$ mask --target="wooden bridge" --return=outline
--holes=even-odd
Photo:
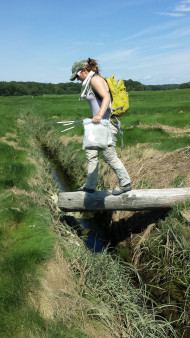
[[[58,202],[58,206],[61,210],[68,211],[82,211],[119,210],[123,210],[130,211],[151,209],[160,208],[167,208],[185,201],[190,201],[190,188],[171,188],[167,189],[148,189],[132,190],[129,192],[116,196],[112,195],[111,191],[103,190],[105,191],[97,191],[94,193],[78,192],[80,191],[72,192],[60,192]]]

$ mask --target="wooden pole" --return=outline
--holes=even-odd
[[[171,188],[167,189],[147,189],[133,190],[129,192],[116,196],[112,195],[111,191],[96,191],[95,193],[77,192],[63,192],[59,194],[58,205],[59,208],[66,211],[82,211],[86,210],[90,211],[107,210],[129,210],[127,211],[140,210],[152,209],[161,208],[167,208],[179,203],[190,200],[190,188]]]

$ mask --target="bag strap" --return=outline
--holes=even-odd
[[[121,125],[121,123],[118,117],[119,116],[117,116],[113,114],[111,117],[111,121],[110,122],[117,127],[119,134],[120,134],[121,148],[122,149],[124,148],[123,137],[123,131]],[[117,125],[115,124],[113,120],[115,119],[117,121]]]

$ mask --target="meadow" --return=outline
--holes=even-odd
[[[82,146],[83,127],[78,127],[64,134],[61,133],[62,127],[56,122],[67,120],[80,120],[89,116],[89,107],[85,101],[78,102],[79,95],[45,95],[40,96],[0,97],[0,196],[0,251],[1,255],[0,266],[0,336],[7,337],[85,337],[105,336],[110,337],[188,337],[190,322],[190,295],[189,291],[190,275],[190,249],[189,242],[190,234],[187,220],[182,217],[184,211],[189,212],[189,203],[175,207],[169,211],[167,217],[159,221],[154,232],[149,234],[135,252],[138,258],[135,265],[128,247],[123,251],[118,248],[112,253],[107,250],[97,255],[88,251],[76,234],[67,224],[60,221],[62,214],[56,207],[54,200],[59,191],[51,175],[51,169],[42,149],[46,147],[58,163],[62,166],[64,174],[75,188],[85,181],[85,156]],[[130,92],[130,109],[122,119],[122,125],[124,137],[124,150],[118,154],[123,158],[128,157],[135,166],[142,161],[139,172],[145,163],[142,157],[142,149],[152,149],[152,157],[159,152],[164,156],[170,156],[171,164],[176,160],[189,162],[190,152],[190,100],[189,89],[152,92]],[[183,186],[188,184],[189,180],[188,170],[178,167],[170,183],[170,171],[166,179],[172,186]],[[145,170],[144,175],[133,180],[136,187],[153,186],[158,187],[159,182],[153,183]],[[109,181],[109,172],[105,171],[105,180],[99,177],[98,188],[102,190]],[[50,263],[54,272],[48,286],[47,272]],[[67,285],[63,278],[69,269]],[[100,155],[100,173],[104,170]],[[56,257],[61,247],[60,260]],[[56,269],[58,261],[61,266],[60,270]],[[60,286],[56,280],[59,272]],[[46,290],[43,283],[46,275]],[[72,309],[65,305],[71,302]],[[118,140],[118,152],[121,145]],[[46,299],[42,306],[42,299]]]

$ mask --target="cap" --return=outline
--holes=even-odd
[[[77,73],[79,70],[81,68],[87,65],[88,65],[87,60],[78,60],[73,64],[72,69],[72,75],[70,79],[72,81],[74,81],[76,79]]]

